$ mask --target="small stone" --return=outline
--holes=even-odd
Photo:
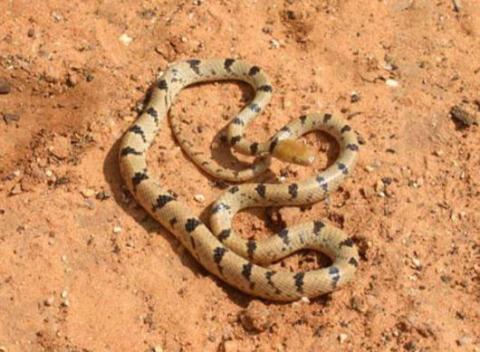
[[[275,49],[281,48],[280,47],[281,45],[279,41],[275,39],[271,39],[270,42],[270,48]]]
[[[273,30],[271,26],[265,26],[262,28],[262,32],[266,34],[272,34]]]
[[[125,33],[123,34],[119,37],[119,39],[124,45],[128,46],[133,40],[134,39],[130,37],[130,36]]]
[[[162,347],[159,345],[155,346],[154,346],[152,350],[154,352],[162,352],[164,351]]]
[[[60,12],[56,11],[53,11],[51,15],[55,22],[59,22],[59,21],[63,20],[64,17],[63,16]]]
[[[363,136],[357,133],[357,135],[358,141],[360,145],[365,145],[366,143],[366,141]]]
[[[9,94],[11,91],[11,86],[9,82],[5,79],[0,77],[0,94]]]
[[[457,345],[460,346],[465,346],[471,344],[473,340],[472,337],[465,335],[456,340]]]
[[[374,195],[374,191],[369,187],[367,188],[361,188],[360,191],[361,195],[366,199],[370,199]]]
[[[399,82],[393,79],[387,79],[385,82],[386,85],[391,88],[395,88],[399,86]]]
[[[122,229],[120,226],[115,226],[113,229],[113,233],[117,234],[121,233]]]
[[[462,127],[468,127],[472,125],[473,124],[477,124],[478,126],[478,117],[476,116],[475,115],[473,111],[468,111],[466,107],[456,105],[451,108],[450,112],[451,116],[454,120],[462,125]]]
[[[352,92],[350,98],[351,103],[355,103],[359,101],[360,101],[361,97],[360,96],[357,92]]]
[[[365,314],[367,311],[367,305],[365,300],[359,296],[358,296],[355,295],[351,297],[350,302],[350,308],[360,313]]]
[[[10,190],[10,195],[17,195],[21,193],[22,193],[21,185],[22,184],[18,183]]]
[[[32,177],[27,176],[29,177],[24,177],[20,182],[21,190],[24,192],[29,192],[35,189],[35,182],[32,178]]]
[[[303,296],[302,298],[301,296],[300,302],[304,303],[305,304],[310,304],[311,302],[309,298],[305,296]]]
[[[412,257],[411,260],[414,268],[418,270],[420,270],[422,267],[421,261],[417,258],[416,257]]]
[[[89,198],[94,196],[95,195],[95,191],[91,189],[87,189],[89,188],[81,190],[81,194],[86,198]]]
[[[384,63],[383,66],[384,69],[388,71],[392,71],[394,70],[394,66],[392,64],[388,63]]]
[[[414,188],[419,188],[423,186],[424,182],[423,178],[419,178],[416,180],[410,180],[409,182],[409,186],[413,187]]]
[[[347,340],[348,336],[347,334],[343,333],[342,333],[338,335],[338,339],[340,343],[344,343]]]
[[[68,292],[65,288],[63,291],[62,289],[61,295],[60,295],[62,299],[66,299],[68,296]]]
[[[284,98],[282,98],[282,108],[287,108],[291,106],[292,104],[292,102]]]
[[[450,218],[452,222],[456,223],[458,220],[458,215],[456,213],[452,212]]]
[[[71,149],[71,145],[70,141],[67,137],[59,135],[56,135],[52,141],[52,145],[48,147],[49,152],[57,158],[60,159],[66,159],[70,154]]]
[[[405,350],[410,351],[415,351],[417,347],[415,342],[411,341],[410,341],[406,343],[405,344],[404,346]]]
[[[223,341],[223,342],[219,347],[219,352],[237,352],[241,350],[237,342],[233,340],[229,340],[227,341]]]
[[[387,186],[392,184],[393,180],[393,178],[391,177],[385,177],[381,178],[381,180],[386,186],[387,184]]]
[[[434,155],[440,157],[444,155],[444,152],[441,150],[435,150],[433,153]]]
[[[264,331],[269,328],[272,324],[270,312],[265,304],[257,300],[255,300],[250,302],[248,306],[245,310],[241,311],[239,315],[239,319],[241,323],[245,330],[255,332],[260,332]]]
[[[48,170],[45,170],[45,174],[47,177],[51,177],[53,174],[53,173],[50,169],[46,169]]]
[[[111,196],[111,194],[109,192],[105,191],[101,191],[96,194],[96,199],[98,200],[102,200],[102,201],[110,198]]]
[[[453,5],[455,12],[460,12],[463,6],[462,5],[461,0],[453,0]]]
[[[368,172],[372,172],[376,169],[372,166],[370,165],[366,165],[368,166],[365,166],[365,170]]]
[[[290,10],[287,10],[286,13],[288,19],[290,20],[294,20],[298,17],[297,16],[294,11]]]
[[[3,119],[6,124],[8,125],[14,123],[19,122],[20,118],[20,116],[16,114],[6,113],[3,114]]]
[[[44,305],[48,307],[48,306],[52,306],[54,304],[54,300],[55,300],[53,296],[48,297],[44,302]]]
[[[33,38],[35,36],[35,32],[34,28],[30,28],[27,32],[27,36],[30,38]]]
[[[376,190],[377,194],[379,194],[384,192],[386,187],[383,181],[382,180],[378,180],[375,184],[375,192]]]
[[[69,73],[67,78],[66,82],[69,87],[73,87],[77,85],[79,80],[77,74],[72,72],[73,73]]]
[[[195,194],[193,198],[194,198],[194,200],[200,203],[203,203],[205,200],[205,196],[202,194]]]

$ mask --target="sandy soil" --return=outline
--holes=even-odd
[[[408,0],[360,1],[349,0],[269,1],[188,0],[150,1],[39,1],[6,0],[0,1],[0,318],[0,351],[409,351],[480,351],[480,166],[478,125],[465,126],[452,116],[466,115],[473,120],[480,114],[480,2],[473,0],[452,1]],[[265,236],[284,224],[324,217],[354,236],[363,256],[356,280],[346,288],[308,303],[276,304],[259,301],[230,288],[204,271],[171,235],[146,215],[121,185],[116,157],[118,140],[141,109],[147,89],[168,62],[192,57],[239,57],[267,70],[276,89],[270,108],[256,120],[249,133],[260,140],[268,137],[284,124],[304,112],[329,109],[348,118],[363,140],[360,161],[352,177],[327,201],[307,209],[253,210],[239,215],[234,226],[247,236]],[[202,150],[209,150],[219,131],[251,95],[241,84],[228,83],[194,87],[182,92],[170,115],[191,124],[192,136]],[[150,163],[164,182],[200,214],[223,192],[215,181],[198,171],[180,151],[167,130],[150,152]],[[271,173],[285,173],[289,179],[300,179],[329,164],[337,146],[328,137],[311,135],[307,141],[320,148],[320,161],[311,169],[274,164]],[[302,252],[284,261],[286,269],[308,268],[316,257]],[[203,193],[206,202],[196,203],[192,194]]]

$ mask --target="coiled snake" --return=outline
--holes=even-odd
[[[201,60],[193,59],[171,65],[156,84],[146,109],[121,139],[119,156],[121,173],[131,192],[138,202],[158,221],[175,235],[189,251],[207,270],[236,288],[252,295],[278,301],[291,301],[306,297],[314,297],[334,290],[352,279],[359,262],[358,253],[353,241],[340,230],[321,221],[307,222],[281,231],[277,234],[264,240],[247,240],[234,233],[231,221],[237,212],[244,208],[307,204],[317,202],[326,197],[353,169],[359,149],[356,136],[349,125],[339,118],[327,113],[322,114],[316,113],[305,115],[289,123],[265,143],[250,142],[244,132],[249,123],[267,104],[271,97],[272,89],[267,77],[260,68],[235,59],[215,59]],[[183,149],[198,166],[209,174],[233,182],[243,181],[256,176],[268,168],[271,156],[287,162],[308,165],[312,163],[314,156],[308,147],[297,140],[300,135],[317,130],[323,130],[335,137],[340,146],[340,153],[336,161],[320,174],[302,181],[289,184],[248,183],[230,186],[212,206],[211,230],[181,202],[173,195],[160,186],[147,168],[146,153],[177,94],[185,87],[194,83],[218,80],[238,80],[246,82],[255,89],[255,97],[229,124],[227,133],[229,143],[235,150],[244,154],[258,156],[260,160],[251,167],[239,172],[219,168],[206,155],[192,152],[191,144],[185,139],[177,138]],[[307,248],[323,252],[332,259],[332,264],[325,268],[304,272],[295,272],[268,269],[268,264],[277,261],[302,248]],[[172,119],[173,132],[177,133],[181,127]]]

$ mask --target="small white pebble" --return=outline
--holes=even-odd
[[[450,217],[451,221],[453,222],[457,222],[458,220],[458,215],[455,213],[453,211]]]
[[[114,226],[113,231],[113,233],[117,234],[121,233],[122,229],[120,226]]]
[[[270,42],[270,48],[275,49],[280,48],[281,45],[279,41],[275,39],[271,39]]]
[[[11,196],[12,195],[16,195],[22,193],[22,191],[20,183],[16,184],[10,191]]]
[[[128,46],[133,40],[133,38],[132,38],[125,33],[123,34],[119,37],[119,39],[124,45]]]
[[[54,11],[53,10],[52,15],[51,13],[53,19],[57,22],[61,21],[62,19],[63,21],[63,16],[60,12]]]
[[[376,169],[372,166],[368,165],[366,167],[365,165],[365,170],[368,172],[372,172]]]
[[[44,302],[45,306],[52,306],[54,303],[54,297],[52,296],[48,297]]]
[[[376,190],[377,194],[384,193],[384,192],[386,188],[384,182],[382,180],[378,180],[375,184],[375,192]]]
[[[45,170],[45,174],[47,177],[51,177],[53,174],[53,173],[50,169],[46,169],[48,170]]]
[[[16,177],[20,176],[21,172],[20,170],[15,170],[13,173],[14,176]]]
[[[388,87],[395,88],[399,86],[399,82],[393,79],[387,79],[385,82]]]
[[[64,299],[68,297],[68,292],[65,288],[61,293],[61,298]]]
[[[415,269],[420,269],[422,267],[421,262],[418,258],[414,257],[412,257],[411,259],[413,266],[414,264]]]
[[[393,70],[393,66],[392,65],[388,63],[384,63],[383,66],[384,69],[388,71],[392,71]]]
[[[338,335],[338,339],[340,343],[342,343],[346,341],[348,337],[348,335],[344,333],[342,333]]]
[[[300,301],[303,303],[308,304],[310,304],[311,301],[310,300],[308,297],[304,296],[305,297],[301,297]]]
[[[203,203],[205,200],[205,196],[202,194],[195,194],[193,198],[194,198],[194,200],[200,203]]]
[[[89,198],[94,196],[95,195],[95,191],[91,189],[87,189],[89,188],[81,190],[81,194],[86,198]]]
[[[164,351],[162,347],[157,345],[157,347],[156,345],[153,349],[153,352],[162,352]]]

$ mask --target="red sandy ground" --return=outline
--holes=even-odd
[[[451,0],[389,0],[231,1],[223,0],[171,1],[36,1],[4,0],[0,2],[0,75],[11,91],[0,96],[0,168],[0,351],[480,351],[480,181],[479,126],[463,128],[450,117],[451,107],[461,104],[478,114],[480,83],[480,2],[463,0],[457,12]],[[257,119],[248,133],[261,141],[301,113],[329,109],[348,118],[363,140],[359,163],[351,178],[327,201],[307,209],[253,210],[238,215],[234,226],[246,236],[266,236],[284,224],[324,217],[354,236],[363,257],[354,283],[312,303],[277,304],[255,300],[225,285],[202,269],[172,235],[147,216],[123,188],[117,165],[117,142],[141,108],[147,89],[167,63],[193,57],[238,57],[260,66],[270,75],[276,91],[270,107]],[[186,89],[170,114],[191,124],[192,138],[207,152],[221,129],[251,95],[242,84],[224,83]],[[167,127],[150,153],[150,162],[161,180],[206,219],[208,206],[223,190],[194,166],[176,146]],[[326,166],[335,155],[336,145],[329,137],[310,135],[306,140],[320,149],[321,159],[310,169],[274,163],[271,172],[286,174],[289,180],[300,179]],[[302,252],[283,262],[286,269],[312,268],[317,256]],[[192,199],[197,192],[206,196],[203,205]],[[119,39],[123,33],[133,40],[128,44]],[[397,87],[388,86],[390,78],[399,83]],[[273,182],[272,174],[260,179]]]

